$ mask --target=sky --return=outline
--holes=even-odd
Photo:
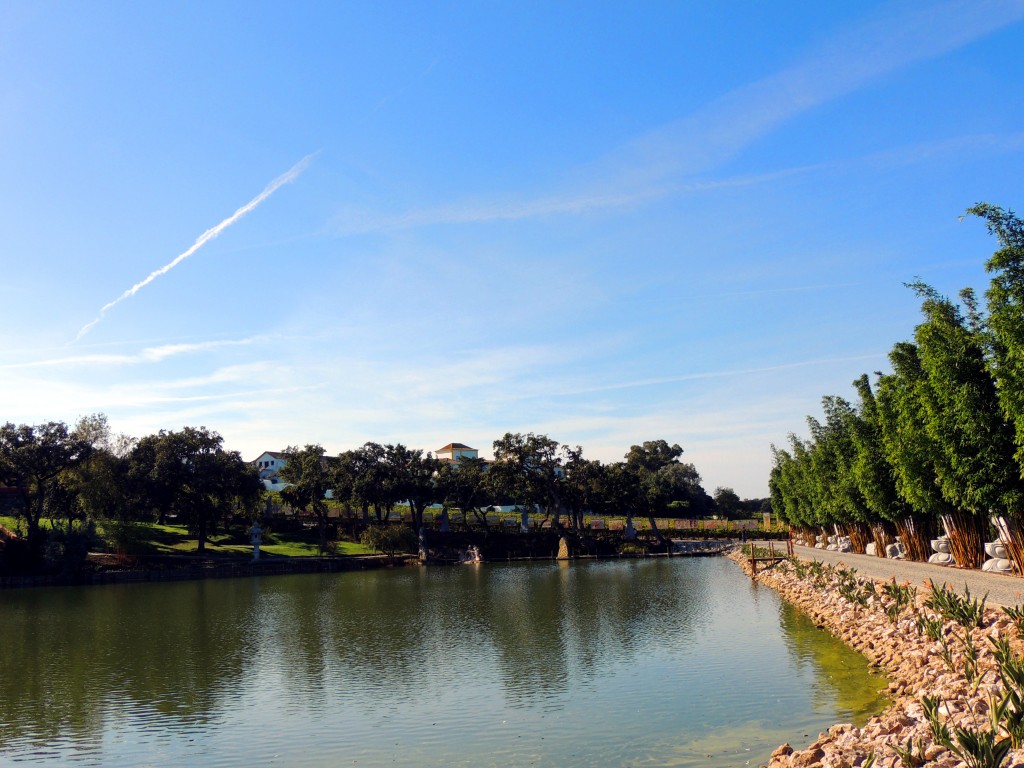
[[[724,485],[749,498],[766,496],[772,446],[805,429],[826,394],[854,399],[853,379],[888,367],[887,352],[919,322],[919,303],[904,283],[919,277],[946,294],[987,285],[984,263],[996,246],[980,221],[961,214],[980,200],[1020,211],[1024,169],[1024,0],[830,3],[756,2],[514,2],[84,3],[7,0],[0,16],[0,421],[33,424],[104,412],[114,431],[139,437],[160,430],[206,425],[249,460],[266,450],[318,443],[334,454],[372,440],[430,450],[461,441],[490,456],[493,441],[510,432],[539,432],[603,461],[620,460],[632,444],[659,439],[681,445],[709,491]]]

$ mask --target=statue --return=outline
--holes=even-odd
[[[254,521],[253,526],[249,529],[250,538],[253,548],[253,560],[257,562],[260,558],[260,549],[262,541],[263,533],[258,521]]]
[[[424,527],[420,527],[418,533],[418,554],[420,562],[426,563],[429,557],[429,550],[427,540],[426,531]]]

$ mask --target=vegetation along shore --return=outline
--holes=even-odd
[[[886,672],[891,705],[862,726],[837,723],[808,745],[782,745],[771,755],[770,768],[862,767],[907,768],[922,766],[989,768],[1024,765],[1024,612],[1018,607],[986,607],[983,596],[960,593],[943,584],[916,585],[871,579],[844,565],[789,558],[768,569],[759,569],[754,578],[774,590]],[[752,574],[749,557],[736,551],[733,556],[744,570]]]

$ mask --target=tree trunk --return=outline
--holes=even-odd
[[[649,515],[648,520],[651,527],[659,544],[663,546],[667,546],[667,540],[661,532],[657,525],[655,518]]]
[[[206,516],[201,514],[199,516],[197,534],[197,551],[201,553],[205,552],[206,538]]]

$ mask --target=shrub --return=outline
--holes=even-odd
[[[416,552],[418,545],[418,540],[415,531],[403,524],[397,525],[376,525],[368,527],[362,534],[360,540],[363,545],[387,555],[389,559],[394,560],[397,554]]]

